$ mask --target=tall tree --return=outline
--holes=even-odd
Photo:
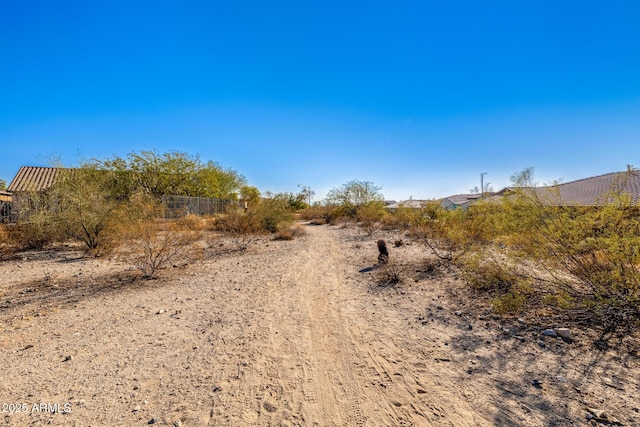
[[[115,192],[122,195],[131,194],[140,189],[157,198],[166,195],[178,195],[237,199],[239,191],[246,183],[244,176],[232,169],[226,168],[215,162],[211,161],[203,163],[199,156],[177,151],[161,153],[156,150],[148,151],[132,152],[125,158],[116,156],[106,160],[95,160],[89,165],[96,168],[116,171],[115,180],[113,187]]]
[[[356,216],[361,207],[373,204],[382,204],[384,200],[384,196],[381,192],[381,187],[375,185],[374,183],[367,181],[352,180],[339,187],[330,190],[327,195],[326,199],[329,204],[337,205],[344,209],[345,214],[352,216]]]

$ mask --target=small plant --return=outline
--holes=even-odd
[[[177,261],[191,261],[188,256],[193,253],[191,246],[198,238],[196,233],[182,230],[175,224],[162,225],[159,221],[141,221],[128,228],[128,235],[126,239],[126,245],[123,250],[128,260],[142,272],[144,278],[150,279],[156,277],[160,270],[165,268],[170,264]]]
[[[403,271],[402,267],[397,264],[390,262],[391,263],[380,265],[376,270],[376,279],[378,286],[383,288],[390,287],[394,287],[403,282],[404,271]]]
[[[506,293],[494,299],[492,304],[492,308],[495,313],[503,315],[506,314],[515,314],[521,312],[526,308],[527,302],[527,297],[516,290],[511,290]]]
[[[290,226],[286,225],[280,227],[274,236],[274,240],[292,240],[307,233],[302,227],[298,226]]]
[[[197,215],[193,214],[189,214],[180,218],[176,222],[179,227],[185,230],[189,230],[200,231],[206,229],[208,226],[208,219],[204,217]]]
[[[191,246],[200,238],[200,232],[192,230],[186,230],[176,222],[161,220],[161,207],[154,199],[143,193],[139,193],[133,196],[126,208],[119,211],[118,240],[122,243],[121,252],[126,259],[142,272],[144,279],[156,278],[160,270],[175,262],[191,262],[196,255]]]
[[[467,282],[474,290],[483,291],[492,291],[507,292],[522,279],[503,265],[492,260],[481,260],[479,254],[465,259],[462,263],[462,272],[463,276]]]
[[[11,235],[7,225],[0,224],[0,260],[3,259],[13,252],[15,251],[15,243]]]

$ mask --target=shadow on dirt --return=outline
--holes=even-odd
[[[6,320],[23,315],[30,315],[56,308],[61,308],[103,295],[133,291],[151,286],[155,287],[166,282],[161,279],[155,280],[144,280],[138,272],[132,271],[89,277],[73,277],[65,279],[53,279],[45,274],[44,278],[23,283],[6,290],[0,302],[0,318]]]

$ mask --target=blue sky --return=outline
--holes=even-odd
[[[532,165],[540,182],[556,179],[567,181],[625,169],[627,164],[640,166],[640,3],[636,1],[393,1],[304,1],[114,1],[103,2],[65,1],[2,2],[0,6],[0,178],[9,182],[21,165],[46,165],[55,158],[70,166],[90,157],[108,157],[148,149],[184,151],[238,170],[262,191],[298,191],[298,184],[311,186],[319,200],[332,188],[353,179],[374,181],[389,199],[430,198],[466,192],[480,181],[480,173],[498,189],[508,184],[510,174]]]

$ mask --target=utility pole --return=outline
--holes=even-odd
[[[480,174],[481,176],[481,198],[485,197],[484,196],[484,179],[483,181],[484,175],[489,174],[485,172]]]

